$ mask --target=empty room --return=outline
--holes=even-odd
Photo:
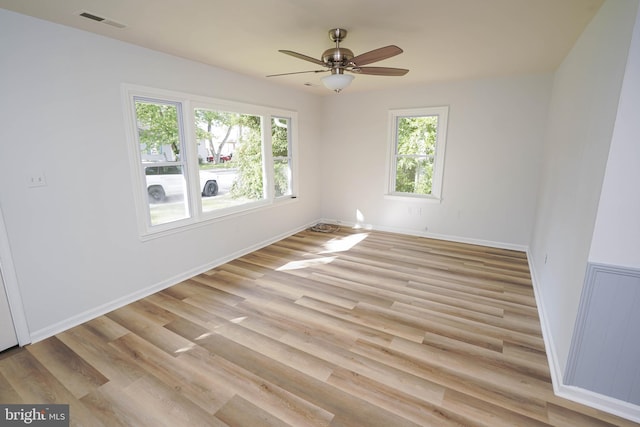
[[[0,425],[171,426],[632,426],[640,424],[640,12],[638,0],[494,0],[190,1],[0,0]]]

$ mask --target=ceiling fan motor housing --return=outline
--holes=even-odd
[[[340,47],[339,43],[345,39],[347,35],[347,30],[339,28],[328,30],[328,34],[331,41],[336,43],[335,48],[326,49],[322,56],[322,61],[330,67],[332,68],[336,66],[347,66],[349,62],[354,56],[353,52],[349,49]]]
[[[346,66],[349,62],[354,56],[353,52],[350,49],[338,47],[326,49],[322,56],[322,61],[327,64],[331,66],[337,65],[341,65]]]

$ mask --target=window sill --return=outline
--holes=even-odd
[[[148,229],[144,232],[140,234],[141,241],[147,241],[203,227],[218,222],[257,212],[274,207],[296,202],[299,197],[293,196],[279,197],[270,202],[266,201],[257,202],[250,207],[246,207],[243,209],[235,209],[221,212],[216,215],[211,215],[211,213],[205,213],[198,219],[187,219],[167,224],[157,226],[157,229]]]
[[[399,194],[385,194],[383,199],[390,200],[408,202],[406,201],[413,202],[440,203],[442,202],[442,198],[430,195],[421,195]]]

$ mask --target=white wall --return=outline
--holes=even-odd
[[[639,7],[628,57],[608,159],[589,257],[590,262],[640,268],[640,89],[640,9]]]
[[[539,292],[539,302],[545,315],[547,350],[553,358],[552,368],[559,369],[556,379],[561,380],[565,369],[586,267],[609,147],[611,140],[627,53],[638,0],[617,0],[605,2],[555,74],[549,117],[549,126],[545,141],[545,150],[534,232],[531,247],[531,261]]]
[[[326,219],[355,222],[357,209],[364,215],[364,223],[378,228],[417,234],[424,234],[510,247],[524,248],[528,245],[533,223],[542,149],[552,77],[548,74],[437,84],[402,90],[361,93],[343,93],[325,98],[322,169],[322,216]],[[392,200],[384,197],[386,191],[389,148],[388,109],[449,105],[449,118],[444,171],[442,202]]]
[[[0,10],[0,55],[2,63],[0,71],[0,203],[4,213],[14,262],[29,328],[34,339],[42,338],[160,285],[165,285],[228,257],[287,234],[318,219],[319,207],[317,164],[320,102],[319,98],[210,67],[84,32]],[[205,225],[199,228],[144,242],[138,238],[128,157],[120,85],[124,82],[299,111],[300,196],[296,201]],[[27,188],[27,180],[31,175],[41,173],[46,177],[47,187]]]

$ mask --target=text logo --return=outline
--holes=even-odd
[[[50,427],[69,427],[69,405],[61,404],[0,404],[0,427],[9,426],[27,426]]]

